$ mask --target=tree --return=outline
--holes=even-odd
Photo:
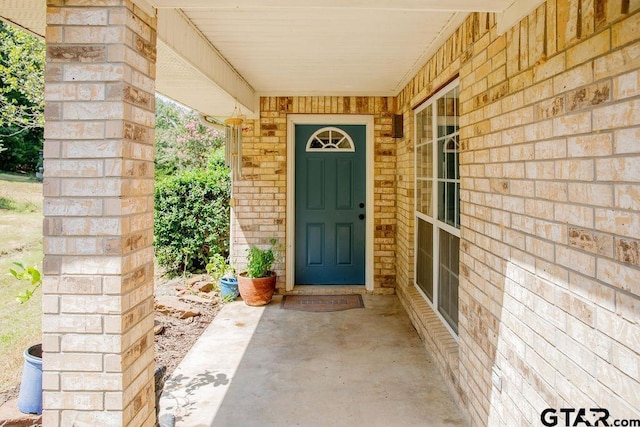
[[[39,153],[42,149],[44,118],[44,81],[45,47],[44,41],[0,21],[0,169],[11,171],[34,171],[38,163]]]
[[[44,77],[45,55],[45,42],[32,35],[0,22],[0,126],[15,126],[21,130],[36,128],[42,128],[44,124]]]
[[[156,153],[156,176],[160,177],[172,174],[178,170],[182,170],[206,167],[213,153],[222,147],[224,140],[224,134],[201,123],[196,113],[181,106],[168,99],[161,96],[156,96],[156,135],[155,139]]]

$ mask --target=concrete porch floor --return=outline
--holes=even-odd
[[[365,308],[322,313],[285,310],[280,308],[281,296],[274,297],[274,301],[266,307],[248,307],[241,301],[226,304],[165,384],[160,414],[171,413],[177,417],[175,425],[185,427],[272,426],[465,426],[465,422],[396,296],[392,295],[377,296],[363,295]]]

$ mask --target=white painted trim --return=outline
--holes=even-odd
[[[158,9],[157,14],[158,19],[157,32],[158,42],[161,42],[186,64],[190,66],[206,79],[219,88],[238,103],[244,112],[257,114],[259,110],[259,99],[254,90],[239,72],[227,61],[182,12],[168,9]]]
[[[247,9],[261,9],[265,10],[276,9],[343,9],[376,10],[413,11],[430,11],[439,12],[443,11],[490,12],[499,12],[505,9],[509,4],[509,0],[485,0],[481,2],[474,0],[449,0],[445,2],[438,0],[369,0],[365,2],[358,0],[233,0],[149,0],[156,8],[182,8]]]
[[[512,4],[497,14],[497,31],[498,35],[503,34],[540,6],[546,0],[515,0]]]
[[[417,185],[414,186],[414,205],[413,209],[414,215],[414,270],[413,285],[422,296],[452,336],[458,343],[458,335],[452,328],[437,308],[440,290],[439,283],[440,249],[439,244],[441,230],[453,235],[460,239],[461,233],[460,229],[453,227],[438,219],[438,161],[438,136],[432,135],[430,142],[432,146],[432,167],[431,216],[422,213],[417,210]],[[417,283],[418,253],[418,235],[419,219],[432,224],[432,254],[433,270],[432,274],[433,292],[433,301],[429,299]],[[454,88],[459,88],[459,77],[451,82],[430,97],[421,105],[413,110],[414,123],[417,123],[417,115],[431,105],[437,110],[437,101]],[[434,135],[437,131],[437,116],[432,108],[432,131]],[[418,156],[414,152],[414,182],[417,182]],[[414,141],[418,141],[418,128],[414,125]]]
[[[366,220],[366,226],[365,237],[366,241],[365,252],[365,289],[372,292],[374,288],[374,171],[374,154],[375,150],[374,131],[374,119],[372,115],[289,114],[287,118],[287,193],[286,212],[287,216],[286,231],[286,285],[285,289],[290,292],[295,285],[295,144],[295,124],[356,125],[366,125]]]

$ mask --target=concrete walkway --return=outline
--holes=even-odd
[[[280,296],[265,308],[248,307],[241,300],[225,306],[167,381],[161,401],[161,413],[173,413],[176,417],[176,426],[192,427],[283,426],[464,426],[465,422],[399,302],[395,296],[370,296],[364,295],[365,308],[325,313],[304,312],[280,309]]]

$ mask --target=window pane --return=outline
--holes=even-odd
[[[446,185],[446,193],[447,197],[445,202],[446,202],[445,222],[450,225],[455,227],[457,225],[456,218],[457,201],[456,194],[456,190],[457,184],[454,182],[447,182]]]
[[[438,184],[438,220],[446,222],[446,210],[445,201],[447,197],[446,191],[446,187],[445,182],[440,181]]]
[[[438,173],[437,178],[441,179],[445,178],[446,162],[446,157],[444,151],[444,140],[445,139],[442,138],[438,139],[438,164],[437,162]]]
[[[458,110],[457,88],[454,88],[437,101],[437,109],[438,117],[436,118],[438,126],[437,153],[437,174],[438,186],[437,203],[438,219],[452,226],[459,228],[459,162]]]
[[[452,225],[457,228],[460,228],[460,185],[459,181],[455,182],[453,190],[454,192],[452,198],[454,202],[453,221]]]
[[[437,137],[440,138],[447,134],[446,124],[447,126],[446,117],[446,102],[445,97],[443,97],[437,100]]]
[[[417,196],[417,203],[416,210],[423,214],[433,218],[432,207],[432,180],[419,180],[416,182]]]
[[[352,148],[350,143],[347,139],[343,137],[341,141],[337,144],[338,148],[350,149]]]
[[[459,138],[457,133],[450,138],[450,145],[453,144],[453,155],[452,160],[453,172],[450,178],[460,180],[459,171]]]
[[[459,255],[459,238],[450,234],[443,230],[440,230],[439,249],[439,261],[438,306],[438,310],[453,330],[457,333],[458,327],[458,303],[459,267],[458,263]]]
[[[417,115],[417,124],[416,122],[418,139],[417,140],[417,144],[422,144],[432,140],[432,119],[433,121],[432,112],[432,106],[430,105],[419,113]]]
[[[425,145],[417,147],[417,155],[416,176],[421,177],[432,178],[432,171],[433,167],[432,158],[432,144],[430,143]]]
[[[423,291],[433,303],[433,225],[421,219],[417,219],[418,227],[418,235],[416,277],[416,283]]]

